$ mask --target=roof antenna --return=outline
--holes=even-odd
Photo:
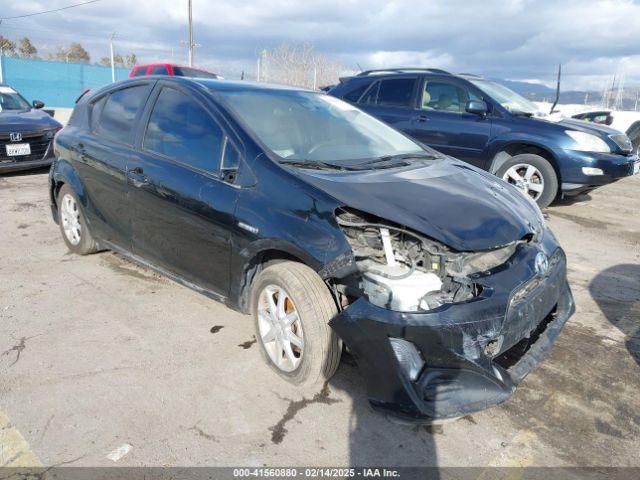
[[[356,64],[360,71],[361,73],[363,70],[363,69],[357,61]]]
[[[561,64],[559,64],[558,69],[557,81],[556,94],[555,100],[550,110],[550,114],[554,114],[554,110],[559,100],[560,93],[561,73]]]

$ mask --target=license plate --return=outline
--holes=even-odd
[[[640,171],[640,160],[637,160],[634,164],[633,173],[634,175],[639,173]]]
[[[25,143],[23,144],[10,144],[6,145],[6,152],[7,156],[12,156],[31,155],[30,144]]]

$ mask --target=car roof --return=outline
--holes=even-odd
[[[183,84],[203,87],[210,91],[233,91],[242,90],[265,91],[294,91],[314,93],[322,95],[326,93],[299,87],[287,85],[239,80],[230,80],[189,77],[158,75],[150,75],[141,77],[132,77],[108,85],[91,93],[91,98],[94,98],[104,92],[117,90],[125,87],[130,84],[153,80],[161,80],[165,82]]]
[[[441,69],[435,68],[407,67],[400,67],[398,68],[390,68],[367,70],[352,76],[342,77],[341,81],[348,79],[359,79],[378,78],[410,75],[417,74],[434,76],[460,78],[468,80],[475,79],[483,79],[483,77],[479,75],[468,73],[452,73]]]

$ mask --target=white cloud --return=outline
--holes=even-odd
[[[215,0],[194,0],[195,41],[203,45],[195,51],[198,64],[233,75],[253,70],[258,50],[285,42],[311,42],[318,50],[343,61],[348,68],[377,68],[387,66],[425,66],[479,73],[487,76],[522,80],[531,79],[553,85],[558,63],[562,63],[566,88],[600,88],[617,71],[624,72],[627,84],[640,84],[640,5],[632,0],[490,0],[480,2],[465,0],[394,1],[374,0]],[[54,45],[79,40],[88,48],[95,61],[108,54],[108,36],[116,30],[116,48],[124,54],[134,50],[144,62],[163,59],[186,62],[186,48],[179,43],[187,39],[187,0],[109,0],[52,14],[2,22],[2,34],[14,38],[27,34],[38,44]],[[66,6],[69,0],[23,1],[4,6],[2,14],[7,16]]]

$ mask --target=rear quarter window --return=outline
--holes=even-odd
[[[370,84],[370,82],[364,82],[359,85],[354,86],[343,95],[343,99],[354,103],[358,101]]]
[[[133,75],[134,77],[145,76],[146,74],[147,67],[136,67],[134,70]]]
[[[104,97],[104,103],[99,114],[99,119],[95,127],[95,133],[99,136],[103,138],[125,144],[129,144],[131,140],[131,135],[137,114],[147,97],[150,89],[150,85],[138,85],[114,91],[109,95]]]

